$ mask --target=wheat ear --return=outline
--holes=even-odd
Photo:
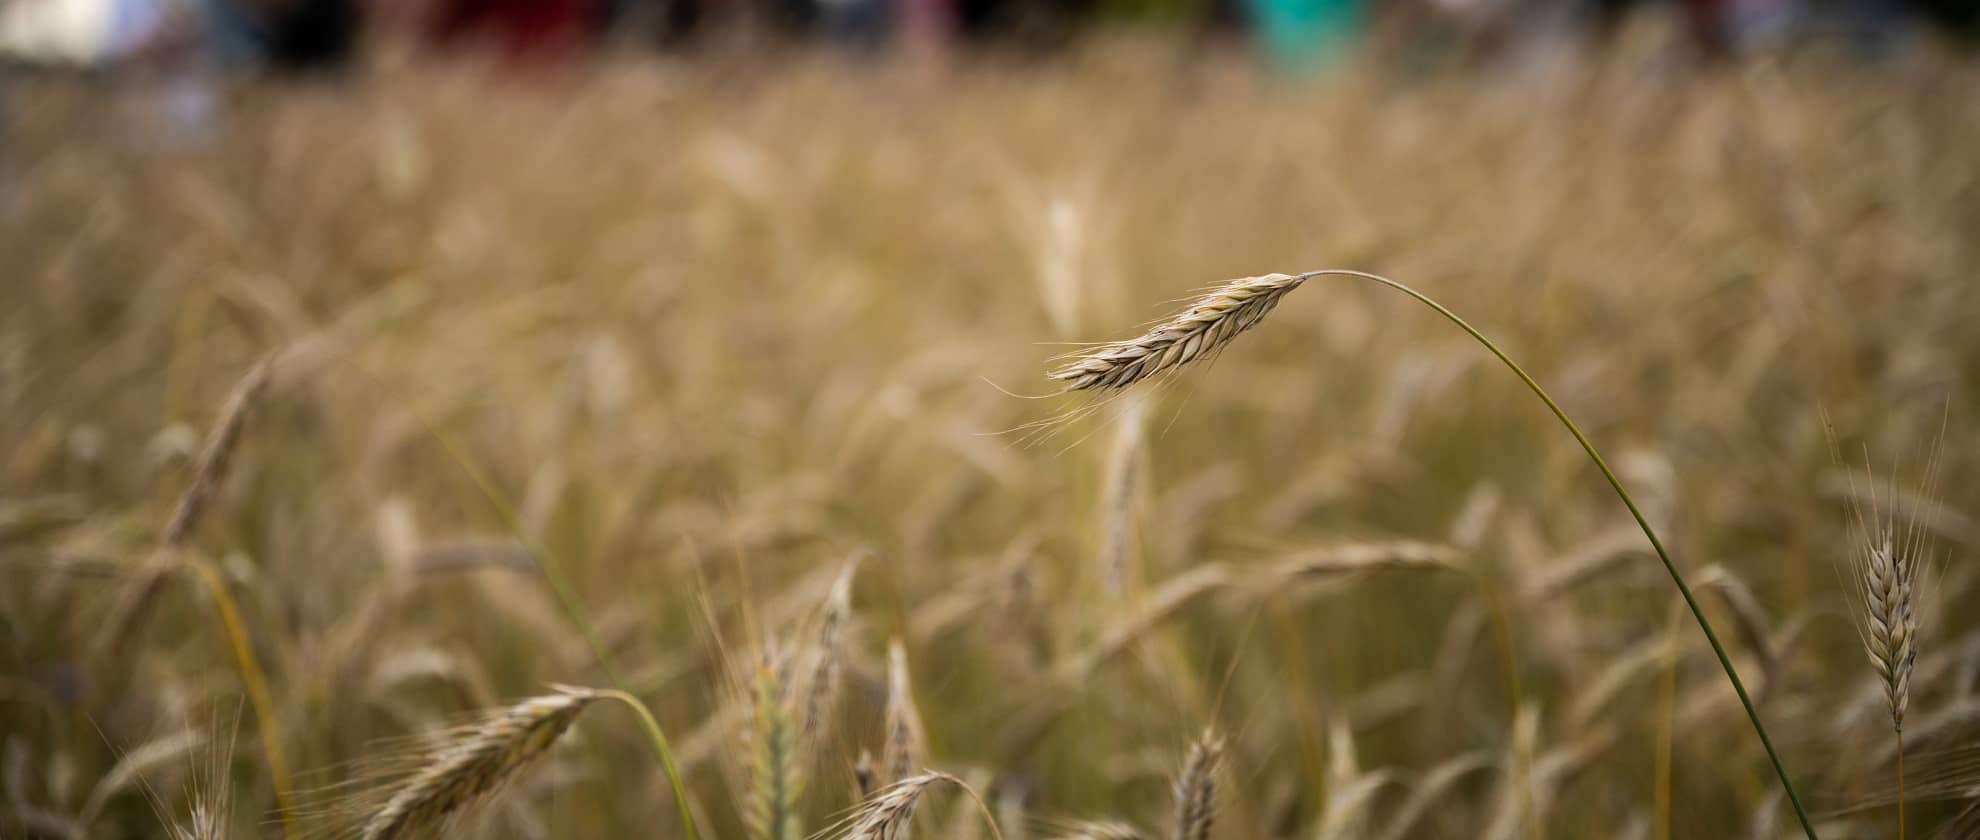
[[[263,358],[239,381],[223,407],[220,421],[209,434],[196,467],[193,480],[182,494],[163,534],[162,542],[168,546],[177,546],[183,543],[199,520],[213,494],[225,479],[229,471],[233,455],[250,415],[266,393],[275,356],[271,355]]]
[[[1916,657],[1915,562],[1886,535],[1857,546],[1858,584],[1862,590],[1865,629],[1864,640],[1867,652],[1883,686],[1894,730],[1901,731],[1908,704],[1910,679]]]
[[[587,689],[565,688],[553,694],[532,698],[498,713],[438,750],[364,825],[359,834],[360,840],[387,840],[419,836],[439,830],[452,816],[503,786],[548,749],[588,706],[605,695]]]
[[[840,639],[851,613],[851,591],[860,560],[856,558],[846,565],[831,587],[812,637],[810,666],[806,675],[803,690],[804,701],[797,721],[801,741],[812,742],[823,734],[823,723],[832,711],[837,694],[839,661],[841,653]]]
[[[973,788],[954,775],[932,770],[923,770],[881,790],[858,806],[842,824],[842,828],[825,835],[842,840],[905,840],[911,821],[921,797],[936,785],[945,783],[955,786],[972,799],[989,825],[994,839],[1003,840],[988,807]]]
[[[1905,516],[1906,522],[1900,530],[1899,497],[1894,477],[1887,493],[1888,499],[1880,504],[1873,483],[1867,504],[1856,490],[1851,473],[1850,514],[1852,537],[1851,563],[1846,573],[1862,641],[1884,692],[1896,742],[1898,840],[1905,838],[1904,753],[1903,725],[1908,706],[1912,673],[1916,659],[1918,571],[1925,557],[1925,543],[1917,516]],[[1925,479],[1918,497],[1929,496],[1933,489],[1939,453],[1936,446],[1926,462]],[[1835,431],[1823,418],[1832,449],[1837,449]]]
[[[273,370],[281,354],[266,354],[238,381],[221,410],[220,419],[209,432],[190,483],[182,493],[160,538],[165,551],[142,571],[142,576],[123,591],[99,635],[92,641],[92,660],[103,662],[141,629],[171,573],[181,568],[173,559],[173,550],[185,546],[218,488],[224,483],[250,417],[267,392]],[[294,835],[290,820],[292,804],[290,776],[281,740],[281,729],[264,671],[259,664],[238,607],[223,576],[211,565],[195,558],[189,565],[213,599],[222,629],[233,653],[257,721],[262,747],[282,815],[284,836]]]
[[[1206,730],[1190,747],[1181,772],[1174,785],[1175,814],[1173,836],[1177,840],[1208,840],[1213,825],[1215,806],[1215,773],[1223,751],[1223,740],[1212,730]]]
[[[889,782],[900,782],[912,775],[920,759],[923,735],[921,719],[914,701],[905,648],[900,638],[894,638],[889,644],[889,690],[885,714],[885,741],[881,755],[883,777]]]
[[[797,728],[790,712],[790,699],[778,672],[766,664],[758,669],[753,692],[751,742],[751,794],[745,816],[750,836],[759,840],[799,840],[802,836],[796,804],[801,795],[802,777],[797,762]]]
[[[1234,280],[1200,298],[1186,310],[1137,338],[1098,345],[1073,355],[1066,364],[1047,375],[1064,383],[1064,391],[1118,390],[1218,351],[1238,334],[1259,322],[1285,294],[1312,278],[1325,276],[1350,277],[1380,284],[1412,298],[1455,325],[1507,367],[1542,402],[1573,437],[1637,522],[1706,638],[1736,694],[1809,840],[1818,840],[1816,830],[1741,678],[1702,608],[1643,511],[1584,432],[1534,378],[1491,339],[1443,304],[1404,284],[1373,273],[1332,268],[1293,275],[1277,274]]]
[[[1269,274],[1231,281],[1197,299],[1189,308],[1135,339],[1105,343],[1073,355],[1049,376],[1064,383],[1066,392],[1122,388],[1212,354],[1237,335],[1258,323],[1286,294],[1304,282],[1309,275]]]
[[[251,416],[266,394],[274,355],[264,357],[239,380],[224,404],[218,420],[206,438],[189,484],[180,496],[161,535],[161,543],[167,550],[183,546],[206,511],[210,500],[229,474],[235,451]],[[147,564],[138,578],[122,591],[91,648],[92,660],[104,661],[141,629],[176,564],[162,560]]]

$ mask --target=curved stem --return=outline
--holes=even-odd
[[[1817,840],[1817,833],[1746,689],[1724,647],[1681,573],[1637,504],[1591,441],[1541,385],[1497,345],[1457,314],[1436,301],[1406,285],[1375,274],[1350,270],[1334,269],[1301,273],[1301,280],[1322,276],[1356,277],[1381,284],[1404,294],[1427,306],[1471,336],[1516,375],[1547,407],[1578,443],[1628,510],[1650,543],[1706,638],[1736,693],[1770,761],[1809,840]]]
[[[667,740],[657,721],[645,704],[625,690],[614,689],[602,692],[602,696],[619,702],[631,708],[640,719],[669,779],[681,818],[684,837],[688,840],[694,840],[697,836],[689,802],[682,780]]]
[[[264,671],[260,668],[235,601],[220,574],[202,559],[194,559],[192,567],[214,600],[217,613],[241,674],[257,724],[264,755],[268,763],[280,816],[283,837],[296,837],[293,824],[297,812],[292,797],[291,779],[282,745],[280,727]]]

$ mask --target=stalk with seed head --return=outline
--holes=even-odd
[[[1917,574],[1926,550],[1915,517],[1900,531],[1894,486],[1889,494],[1891,501],[1880,504],[1874,489],[1867,504],[1855,490],[1853,476],[1850,509],[1852,540],[1850,563],[1844,575],[1862,643],[1883,688],[1896,743],[1897,815],[1899,840],[1906,836],[1903,727],[1916,655],[1918,628],[1916,601],[1918,585]],[[1924,493],[1930,493],[1937,460],[1936,451],[1927,463]],[[1831,427],[1827,431],[1834,449],[1835,433]]]
[[[545,752],[590,704],[606,695],[585,689],[566,689],[554,694],[532,698],[497,714],[439,750],[362,826],[359,840],[388,840],[420,836],[437,831],[462,810],[497,790]]]
[[[937,783],[946,782],[961,784],[960,780],[943,773],[929,771],[904,778],[880,791],[856,810],[844,840],[900,840],[906,836],[916,808],[922,795]]]
[[[1311,279],[1321,277],[1351,277],[1377,283],[1407,295],[1459,327],[1508,368],[1539,398],[1573,437],[1623,503],[1645,535],[1707,639],[1735,691],[1808,838],[1817,840],[1817,833],[1734,665],[1684,578],[1639,506],[1589,439],[1538,382],[1483,333],[1442,304],[1402,283],[1370,273],[1332,268],[1293,275],[1275,274],[1233,280],[1201,297],[1187,309],[1136,338],[1101,344],[1074,354],[1047,375],[1063,383],[1063,391],[1118,391],[1214,354],[1269,313],[1285,295]]]

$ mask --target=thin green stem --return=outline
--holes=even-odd
[[[1436,301],[1406,285],[1372,273],[1336,269],[1308,272],[1298,275],[1303,279],[1324,276],[1356,277],[1378,283],[1400,292],[1427,306],[1471,336],[1515,374],[1547,407],[1578,443],[1628,510],[1650,543],[1706,638],[1734,689],[1770,761],[1809,840],[1818,840],[1816,831],[1747,691],[1724,647],[1681,573],[1640,508],[1591,441],[1541,385],[1497,345],[1460,316]]]
[[[689,840],[694,840],[696,833],[685,789],[668,741],[654,716],[643,703],[627,691],[615,689],[603,692],[603,696],[617,701],[631,708],[639,718],[667,773],[680,813],[684,835]]]
[[[220,574],[202,559],[195,559],[192,566],[214,600],[217,613],[241,674],[258,727],[263,751],[269,766],[280,815],[283,838],[297,837],[294,826],[296,812],[293,799],[292,782],[283,748],[279,721],[264,672],[259,665],[237,606]]]

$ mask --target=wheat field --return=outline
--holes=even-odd
[[[1637,33],[1552,75],[1400,69],[1363,62],[1306,85],[1265,77],[1237,54],[1100,43],[1037,64],[986,56],[934,73],[808,54],[663,60],[617,56],[537,77],[447,58],[369,63],[344,80],[224,80],[209,124],[187,135],[144,84],[41,76],[0,79],[0,789],[0,837],[900,838],[1772,838],[1804,836],[1739,701],[1634,520],[1547,408],[1467,335],[1402,296],[1346,276],[1316,276],[1191,361],[1126,390],[1066,394],[1052,377],[1099,341],[1125,340],[1232,278],[1336,268],[1378,272],[1436,297],[1519,360],[1602,449],[1716,626],[1822,838],[1974,837],[1980,824],[1980,637],[1975,432],[1980,429],[1980,63],[1943,48],[1869,66],[1813,52],[1696,67]]]

